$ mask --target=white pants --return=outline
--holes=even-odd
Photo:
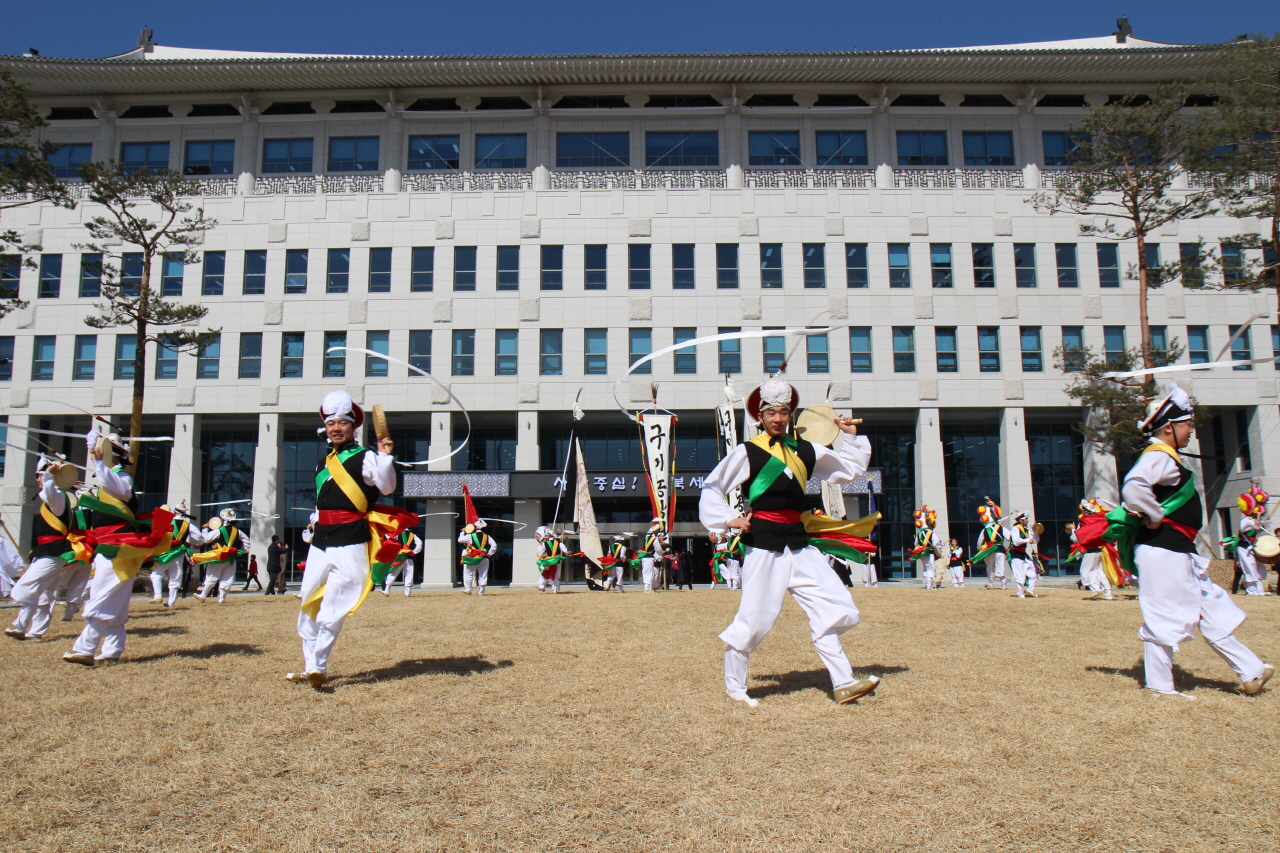
[[[20,604],[19,611],[12,627],[32,637],[42,636],[47,629],[54,598],[53,591],[65,565],[61,556],[36,558],[11,589],[11,598]]]
[[[1259,564],[1251,547],[1240,547],[1237,552],[1237,559],[1241,568],[1246,595],[1264,595],[1266,576],[1268,568],[1265,564]]]
[[[811,546],[798,551],[787,550],[777,553],[755,548],[748,549],[743,567],[743,593],[738,611],[732,623],[719,637],[727,646],[725,657],[725,683],[727,693],[734,698],[746,698],[747,665],[749,656],[774,626],[788,591],[807,616],[814,645],[830,674],[834,689],[846,686],[854,682],[851,666],[841,647],[839,636],[859,623],[861,617],[848,592],[818,549]]]
[[[462,564],[463,574],[463,585],[465,590],[469,590],[478,585],[478,593],[482,595],[487,584],[489,565],[489,560],[487,556],[475,565]]]
[[[861,566],[861,574],[863,586],[878,586],[878,574],[874,562],[870,560]]]
[[[236,566],[235,561],[213,562],[204,564],[206,574],[200,595],[207,598],[216,584],[218,590],[218,598],[219,602],[225,601],[227,592],[234,582]]]
[[[1007,558],[1005,553],[998,551],[984,558],[987,572],[987,582],[988,586],[994,586],[996,578],[999,580],[1001,589],[1005,589],[1007,582],[1006,568]]]
[[[539,568],[538,589],[543,590],[550,588],[554,593],[559,591],[560,583],[560,574],[563,563],[557,563],[554,569],[553,576],[549,579],[544,576]]]
[[[614,565],[611,574],[614,588],[619,592],[625,592],[624,583],[625,563],[619,562]]]
[[[301,588],[302,599],[305,604],[322,585],[324,589],[322,602],[315,618],[302,611],[298,615],[298,633],[301,638],[305,672],[327,672],[327,661],[348,614],[361,600],[370,571],[367,543],[356,543],[351,545],[321,549],[314,546],[309,547]]]
[[[728,587],[732,590],[740,590],[742,587],[742,566],[740,561],[736,560],[726,560],[722,565],[722,572]]]
[[[66,604],[62,621],[71,621],[78,609],[84,604],[87,594],[92,568],[91,564],[80,562],[65,565],[54,589],[66,589]]]
[[[1092,592],[1104,592],[1107,599],[1113,598],[1109,580],[1104,569],[1101,552],[1087,552],[1082,558],[1081,579],[1082,583]]]
[[[124,650],[126,634],[125,627],[129,617],[128,611],[134,578],[120,580],[106,557],[99,555],[93,558],[93,576],[89,583],[88,599],[83,614],[86,625],[73,645],[73,652],[80,654],[96,655],[97,659],[119,659]]]
[[[964,584],[964,568],[961,564],[960,566],[948,566],[949,579],[953,587],[962,587]]]
[[[181,555],[164,563],[156,564],[150,575],[153,593],[153,600],[161,600],[164,581],[168,580],[168,592],[167,603],[171,606],[175,603],[181,583],[183,570],[183,557]]]
[[[407,559],[404,563],[386,576],[383,589],[384,593],[389,593],[394,581],[403,574],[403,582],[404,594],[407,596],[411,595],[413,585],[414,569],[412,559]]]
[[[641,559],[642,577],[645,591],[649,592],[653,591],[653,587],[657,582],[657,572],[654,559],[650,557],[646,557]]]
[[[937,586],[936,577],[936,570],[935,559],[931,552],[921,558],[922,570],[922,576],[925,582],[925,589],[932,589]]]
[[[1010,560],[1012,568],[1017,596],[1024,597],[1028,593],[1034,593],[1034,588],[1037,575],[1033,562],[1028,558],[1024,558],[1013,556]]]

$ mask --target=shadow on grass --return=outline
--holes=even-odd
[[[1177,689],[1184,691],[1195,688],[1209,689],[1232,693],[1238,692],[1239,685],[1238,681],[1226,681],[1198,676],[1175,664],[1173,668],[1174,683]],[[1084,669],[1088,672],[1128,677],[1135,681],[1140,687],[1145,687],[1145,668],[1143,659],[1139,658],[1130,667],[1124,668],[1097,666],[1089,666]]]
[[[126,633],[130,636],[139,637],[151,637],[165,635],[180,635],[188,633],[188,629],[182,626],[173,625],[161,627],[143,627],[126,629]]]
[[[392,666],[338,677],[330,684],[348,685],[365,684],[396,680],[430,674],[452,674],[463,676],[486,673],[499,669],[515,666],[514,661],[506,660],[491,662],[480,656],[404,660]]]
[[[775,682],[774,684],[753,688],[748,692],[755,698],[762,698],[768,696],[789,694],[811,689],[828,692],[832,689],[831,681],[826,668],[808,671],[794,671],[782,674],[765,674],[755,677],[759,680]],[[909,667],[901,666],[872,665],[853,668],[854,677],[860,679],[873,675],[884,676],[909,671]]]
[[[175,658],[182,658],[198,660],[207,660],[228,655],[258,656],[265,653],[258,646],[246,644],[226,643],[213,643],[200,648],[190,649],[181,649],[133,658],[129,658],[127,662],[133,664],[146,663]]]

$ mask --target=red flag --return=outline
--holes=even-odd
[[[463,482],[462,489],[464,499],[465,515],[465,524],[476,524],[479,520],[478,513],[475,508],[467,485]]]

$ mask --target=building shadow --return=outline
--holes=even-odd
[[[146,627],[130,628],[126,629],[126,634],[135,637],[151,637],[165,635],[180,635],[189,633],[189,629],[183,626],[172,625],[161,627]]]
[[[764,674],[755,677],[759,680],[774,682],[762,687],[755,687],[748,691],[753,698],[789,694],[811,689],[815,689],[825,693],[832,689],[831,680],[826,668],[806,671],[796,671],[780,674]],[[860,679],[875,675],[880,677],[909,671],[909,667],[900,666],[871,665],[853,668],[853,673],[856,679]]]
[[[1175,688],[1183,691],[1195,688],[1233,693],[1238,692],[1239,685],[1238,681],[1227,681],[1199,676],[1187,671],[1175,663],[1173,670]],[[1139,658],[1130,666],[1126,668],[1095,666],[1085,667],[1086,671],[1109,675],[1128,677],[1145,689],[1145,668],[1143,659]]]
[[[433,674],[452,674],[464,677],[514,666],[514,662],[509,660],[494,662],[488,661],[482,656],[469,656],[434,659],[417,659],[405,660],[388,667],[335,677],[329,684],[346,685],[368,684]]]
[[[126,662],[132,664],[146,663],[175,658],[181,658],[199,660],[207,660],[228,655],[258,656],[264,654],[263,650],[254,645],[231,643],[213,643],[200,648],[190,649],[181,649],[133,658],[128,658]]]

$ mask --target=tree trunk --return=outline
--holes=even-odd
[[[134,364],[133,394],[130,423],[130,436],[135,437],[142,436],[142,420],[145,389],[147,317],[152,260],[154,253],[148,251],[144,256],[141,282],[138,296],[140,309],[135,329],[136,341]],[[136,475],[139,443],[131,440],[128,461],[127,471],[132,478]]]
[[[1146,234],[1139,228],[1135,230],[1138,255],[1138,271],[1140,338],[1140,348],[1143,368],[1153,368],[1150,346],[1150,329],[1147,300],[1148,296],[1148,272],[1146,262]],[[1148,375],[1145,380],[1149,382],[1152,376]]]

